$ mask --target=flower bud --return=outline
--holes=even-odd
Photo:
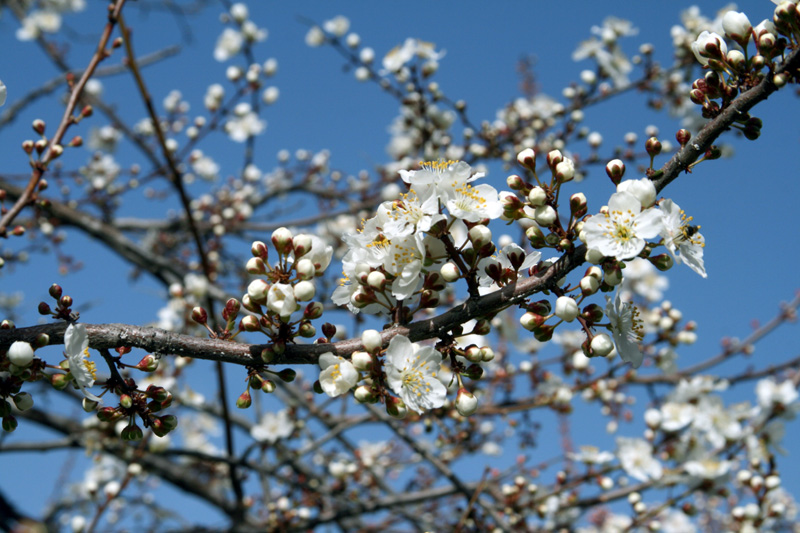
[[[360,403],[376,403],[378,399],[373,393],[371,388],[365,385],[361,385],[356,388],[354,392],[354,398]]]
[[[483,375],[484,371],[482,367],[478,364],[471,364],[463,371],[463,375],[467,377],[472,380],[479,380]]]
[[[283,370],[277,374],[280,379],[285,383],[289,383],[293,382],[296,378],[296,371],[292,369],[288,368]]]
[[[534,212],[534,221],[541,226],[548,227],[553,225],[557,219],[557,213],[552,207],[548,205],[544,205],[536,208]]]
[[[92,400],[88,398],[82,398],[82,408],[86,413],[92,412],[96,410],[99,404],[99,402]]]
[[[654,256],[648,257],[648,260],[660,271],[666,271],[670,269],[674,266],[674,260],[672,256],[668,253],[665,253]]]
[[[246,409],[250,407],[252,403],[252,398],[249,390],[247,390],[239,396],[236,402],[236,407],[240,409]]]
[[[688,143],[691,138],[691,134],[688,130],[684,129],[679,129],[676,133],[676,139],[680,146],[683,147]]]
[[[547,158],[547,163],[550,169],[555,171],[556,166],[564,159],[562,153],[558,150],[553,150],[548,153]]]
[[[614,346],[613,342],[609,336],[605,334],[598,334],[593,337],[590,345],[592,351],[591,356],[607,357],[613,350]]]
[[[566,158],[560,162],[556,166],[555,171],[555,175],[559,182],[559,183],[563,183],[571,181],[574,178],[575,172],[574,162],[570,159]]]
[[[468,390],[462,387],[458,391],[455,403],[456,408],[460,415],[465,416],[469,416],[476,412],[478,404],[477,398]]]
[[[252,332],[261,330],[259,320],[256,316],[250,315],[246,315],[241,319],[240,324],[240,328],[248,332]]]
[[[578,219],[586,215],[587,211],[587,200],[584,194],[579,192],[574,194],[570,198],[570,209],[571,213],[574,218]]]
[[[510,189],[515,191],[524,189],[525,184],[524,180],[520,176],[516,175],[511,175],[507,177],[507,184]]]
[[[372,356],[368,353],[364,351],[355,351],[351,356],[351,361],[356,370],[363,371],[367,371],[371,368],[373,364],[373,360]]]
[[[23,368],[30,365],[34,356],[34,351],[32,347],[29,343],[22,341],[16,341],[8,348],[7,356],[10,362],[17,367]]]
[[[473,363],[477,363],[482,361],[482,355],[480,349],[477,345],[473,344],[469,346],[464,350],[464,357],[468,360]]]
[[[262,392],[266,393],[270,393],[274,392],[276,388],[276,384],[271,380],[264,380],[261,387]]]
[[[34,404],[33,397],[27,392],[21,392],[13,396],[14,405],[21,411],[29,410]]]
[[[468,236],[475,249],[480,249],[487,244],[491,243],[492,239],[492,234],[488,227],[479,224],[472,227],[469,231]]]
[[[442,266],[440,270],[440,274],[445,281],[449,282],[453,282],[459,279],[460,274],[458,268],[455,264],[451,262],[447,262]]]
[[[520,319],[520,323],[525,330],[531,331],[540,326],[544,323],[544,318],[540,315],[531,312],[527,312],[522,315]]]
[[[380,332],[373,329],[369,329],[362,332],[361,339],[365,349],[368,352],[375,352],[381,349],[383,343]]]
[[[543,206],[546,201],[547,197],[546,193],[543,188],[539,186],[534,186],[528,194],[528,200],[533,207]]]
[[[18,426],[18,422],[15,417],[9,415],[2,418],[2,429],[9,433],[15,431]]]
[[[312,240],[310,235],[304,234],[299,234],[292,239],[292,244],[296,260],[298,259],[310,251],[312,247]]]
[[[393,417],[398,419],[402,419],[406,417],[408,413],[408,409],[405,403],[400,399],[395,397],[389,396],[386,400],[386,410],[389,415]]]
[[[300,324],[298,329],[298,333],[301,337],[306,338],[313,338],[316,334],[316,329],[310,322],[304,322]]]
[[[258,275],[265,275],[267,271],[266,270],[266,266],[263,260],[259,257],[252,257],[247,261],[246,265],[246,269],[249,274]]]
[[[203,308],[198,306],[193,308],[191,314],[191,319],[199,324],[203,325],[207,323],[208,317],[206,310]]]
[[[384,289],[387,282],[386,277],[384,273],[380,271],[371,271],[367,277],[367,284],[374,289],[379,291]]]
[[[261,241],[254,241],[251,245],[251,253],[253,257],[257,257],[261,258],[266,263],[268,256],[268,249],[265,243]]]
[[[536,155],[534,150],[530,148],[526,148],[520,152],[517,156],[517,161],[523,166],[532,171],[535,171],[535,163]]]
[[[136,368],[145,372],[153,372],[158,369],[159,361],[153,354],[148,354],[140,360],[140,361],[136,366]]]
[[[298,301],[309,301],[314,298],[315,294],[315,286],[313,282],[309,281],[300,281],[293,287],[295,299]]]
[[[529,227],[525,231],[526,237],[527,237],[531,245],[534,249],[543,248],[546,244],[545,237],[541,229],[538,224],[535,223]]]
[[[534,336],[535,339],[541,342],[546,342],[551,340],[554,332],[554,326],[550,325],[543,325],[533,330]]]
[[[275,230],[271,236],[271,240],[276,250],[279,254],[287,254],[291,251],[293,234],[286,227],[282,227]]]
[[[568,296],[561,296],[556,300],[555,311],[555,315],[559,318],[567,322],[571,322],[579,315],[579,309],[575,300]]]
[[[143,439],[143,432],[141,428],[134,424],[132,424],[127,426],[122,430],[121,435],[122,440],[127,441],[137,441]]]
[[[44,121],[40,119],[35,119],[32,124],[33,130],[40,135],[43,135],[45,131],[46,125]]]
[[[251,300],[251,301],[262,305],[266,303],[270,286],[264,279],[255,279],[248,286],[247,293]]]
[[[303,317],[308,320],[314,320],[319,318],[323,315],[324,309],[324,305],[320,302],[311,302],[305,308]]]
[[[316,274],[316,268],[314,264],[309,258],[303,258],[296,262],[295,267],[298,277],[302,280],[309,280],[314,278]]]
[[[605,168],[607,174],[611,180],[615,185],[619,184],[625,172],[625,166],[623,162],[619,159],[615,159],[608,162]]]
[[[727,11],[723,17],[722,22],[722,26],[725,33],[732,39],[745,48],[751,34],[752,26],[747,16],[743,12]]]
[[[648,154],[652,157],[660,154],[662,149],[662,145],[656,137],[651,137],[645,142],[645,147]]]
[[[581,291],[583,296],[588,296],[596,293],[599,288],[600,283],[596,277],[592,276],[586,276],[581,279],[580,284]]]

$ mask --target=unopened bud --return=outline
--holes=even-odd
[[[463,387],[458,390],[457,397],[455,402],[456,408],[460,415],[465,416],[469,416],[476,412],[478,405],[478,399],[469,391]]]
[[[662,145],[659,140],[655,137],[651,137],[645,142],[645,147],[647,152],[651,157],[660,154],[662,149]]]
[[[611,180],[615,185],[619,184],[625,172],[625,166],[623,162],[619,159],[615,159],[608,162],[605,168],[607,174]]]
[[[530,148],[528,148],[521,151],[517,156],[517,161],[523,166],[532,171],[535,171],[535,164],[536,154],[534,150]]]

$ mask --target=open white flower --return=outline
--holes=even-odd
[[[639,344],[643,337],[643,325],[637,308],[631,302],[622,302],[618,292],[613,302],[610,298],[606,295],[607,304],[605,312],[610,322],[615,343],[618,351],[623,361],[631,363],[634,368],[638,368],[642,364],[643,356],[639,348]]]
[[[619,437],[617,441],[618,450],[617,455],[623,468],[628,475],[640,481],[657,480],[662,476],[663,470],[662,466],[658,460],[653,457],[652,452],[652,446],[646,441],[642,439]]]
[[[291,315],[298,308],[292,285],[280,283],[276,283],[270,286],[267,295],[267,305],[270,310],[280,315],[282,319],[288,320]]]
[[[666,199],[661,202],[659,207],[663,217],[663,223],[661,233],[665,245],[678,263],[682,262],[703,277],[707,277],[703,259],[703,250],[705,243],[703,235],[698,232],[700,226],[689,225],[693,217],[687,217],[682,209],[670,199]]]
[[[250,432],[252,437],[259,442],[264,442],[273,443],[280,439],[290,436],[294,428],[293,421],[289,419],[288,414],[286,410],[281,410],[276,413],[268,412],[264,414],[259,424],[253,426]]]
[[[319,362],[321,370],[319,381],[322,389],[328,396],[335,397],[347,392],[358,383],[360,377],[353,364],[349,361],[330,352],[320,355]]]
[[[640,199],[628,192],[622,191],[612,195],[609,200],[607,212],[593,216],[584,224],[584,231],[587,247],[598,251],[608,257],[614,257],[618,260],[630,259],[639,254],[645,245],[645,239],[652,238],[659,234],[663,226],[663,217],[657,209],[642,209]]]
[[[70,374],[86,398],[100,403],[101,399],[90,392],[86,389],[90,387],[95,383],[96,375],[96,367],[95,363],[89,360],[88,345],[88,335],[84,324],[69,324],[64,335],[65,351],[69,361],[69,366]]]
[[[426,410],[441,407],[445,402],[446,389],[436,376],[439,371],[442,359],[441,354],[432,347],[416,347],[407,337],[398,335],[391,339],[386,352],[385,370],[387,383],[394,392],[399,395],[408,408],[422,414]]]

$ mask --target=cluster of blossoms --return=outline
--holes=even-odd
[[[440,293],[446,283],[480,271],[479,262],[495,253],[490,231],[484,223],[502,216],[503,210],[497,191],[488,184],[472,185],[484,172],[475,173],[466,162],[425,162],[418,171],[400,171],[401,177],[411,188],[398,199],[385,202],[379,206],[376,216],[364,222],[363,227],[357,234],[343,237],[350,248],[342,260],[344,276],[340,287],[335,290],[332,298],[335,303],[346,306],[354,312],[390,315],[399,304],[408,308],[409,317],[416,309],[437,307]]]
[[[98,396],[90,391],[97,381],[97,365],[90,357],[88,332],[85,325],[75,322],[75,315],[72,310],[73,301],[70,296],[62,294],[62,288],[55,284],[50,287],[49,294],[57,301],[54,310],[45,302],[41,302],[38,309],[39,313],[69,322],[64,334],[64,360],[57,366],[50,366],[42,359],[35,356],[34,350],[48,345],[50,339],[47,333],[40,333],[33,344],[23,341],[16,341],[9,347],[4,360],[0,362],[0,380],[3,384],[4,396],[0,402],[0,415],[3,419],[2,426],[5,431],[13,431],[18,425],[5,398],[10,398],[18,410],[24,411],[33,407],[33,398],[29,393],[20,391],[24,382],[47,381],[57,390],[62,390],[70,386],[80,390],[83,396],[82,407],[87,412],[97,411],[95,422],[115,424],[117,433],[124,440],[140,440],[144,433],[137,423],[137,417],[158,436],[165,436],[177,427],[177,418],[173,415],[155,415],[172,404],[172,394],[163,387],[151,384],[144,390],[139,390],[132,379],[113,378],[102,383],[104,391]],[[128,367],[149,373],[158,370],[158,359],[153,355],[147,355],[134,365],[124,364],[117,359],[116,364],[120,367]],[[119,406],[100,407],[107,392],[119,394]],[[14,325],[9,321],[3,321],[3,329],[11,329]],[[126,353],[131,349],[119,349],[119,355]]]

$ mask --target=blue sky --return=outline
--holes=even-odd
[[[671,64],[670,27],[679,21],[678,13],[691,2],[575,2],[567,12],[562,2],[480,2],[251,2],[251,19],[269,31],[269,38],[255,47],[256,59],[277,58],[280,67],[272,81],[280,90],[280,99],[262,114],[269,126],[256,142],[256,164],[265,171],[273,167],[280,149],[331,150],[331,166],[351,175],[384,162],[389,125],[397,113],[398,103],[373,84],[356,82],[339,55],[329,48],[310,49],[303,41],[309,19],[320,22],[339,14],[347,16],[363,44],[374,48],[378,58],[409,36],[433,42],[446,52],[436,78],[445,94],[453,100],[464,99],[474,122],[494,119],[496,110],[519,94],[516,62],[532,54],[541,91],[559,99],[561,89],[592,63],[574,63],[570,57],[578,42],[589,37],[591,27],[608,15],[631,19],[641,32],[624,43],[631,55],[642,41],[655,44],[655,57],[665,65]],[[800,255],[796,236],[797,151],[800,135],[796,97],[785,90],[758,107],[754,114],[765,121],[761,138],[754,143],[727,136],[722,140],[733,147],[734,157],[701,165],[663,191],[700,223],[707,242],[704,256],[709,277],[704,280],[688,269],[677,267],[668,273],[671,288],[666,297],[698,324],[699,343],[680,351],[684,364],[716,354],[721,336],[746,337],[752,320],[766,321],[777,312],[777,302],[791,299],[799,284],[795,268]],[[62,283],[69,292],[94,305],[83,315],[86,322],[150,323],[163,303],[164,289],[147,279],[128,281],[128,268],[86,239],[71,236],[72,253],[86,264],[83,270],[65,277],[59,275],[52,256],[33,255],[30,265],[0,277],[0,292],[26,291],[21,326],[37,322],[35,307],[53,281]],[[224,83],[225,65],[212,60],[215,41],[223,27],[218,18],[224,7],[216,4],[188,18],[192,40],[185,40],[174,17],[140,11],[133,1],[126,9],[128,25],[134,28],[134,48],[142,55],[176,44],[184,48],[179,55],[143,71],[158,106],[170,90],[178,88],[197,113],[202,113],[202,97],[209,83]],[[622,135],[633,130],[644,140],[644,128],[655,123],[665,139],[673,140],[677,124],[666,114],[647,110],[642,95],[620,96],[604,105],[586,111],[585,125],[604,134],[603,154],[622,143]],[[34,43],[20,43],[13,37],[18,23],[6,12],[0,25],[0,77],[9,88],[9,103],[58,74]],[[29,124],[33,118],[44,118],[51,133],[61,116],[62,107],[51,99],[27,110],[12,124],[0,130],[0,173],[26,173],[28,164],[18,144],[32,135]],[[101,25],[105,3],[89,0],[89,12],[66,18],[65,25],[84,38],[69,47],[68,62],[76,69],[86,64]],[[127,74],[104,79],[105,94],[131,123],[146,115]],[[752,363],[759,368],[796,356],[798,344],[787,327],[757,346]],[[230,142],[201,145],[223,167],[223,175],[237,173],[243,157]],[[585,183],[573,187],[589,196],[590,213],[605,202],[612,189],[606,178],[596,170]],[[772,14],[773,3],[753,0],[737,5],[755,23]],[[132,198],[130,213],[162,216],[171,205]],[[37,511],[36,484],[23,485],[18,502],[32,512]],[[91,152],[78,148],[61,158],[68,169],[84,164]],[[498,188],[504,187],[506,172],[492,166],[487,180]],[[747,385],[730,394],[739,400],[753,400],[752,387]],[[100,117],[74,130],[88,138],[89,127],[106,125]],[[123,165],[138,161],[129,149],[122,149],[117,157]],[[5,472],[18,472],[7,456],[0,456]],[[704,14],[709,15],[724,3],[703,3]],[[787,438],[786,447],[796,454],[796,439]],[[6,492],[12,476],[3,475],[0,484]],[[750,364],[744,360],[729,367],[731,372]],[[119,53],[108,62],[119,63]],[[20,246],[16,240],[3,246]]]

